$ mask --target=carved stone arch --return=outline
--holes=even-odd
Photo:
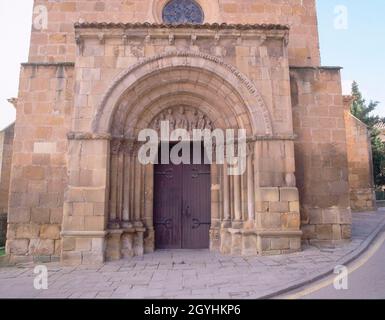
[[[201,110],[211,117],[218,128],[225,129],[236,129],[241,128],[246,129],[247,134],[252,135],[250,119],[244,111],[243,101],[237,101],[237,96],[233,96],[227,92],[222,92],[215,87],[216,84],[206,82],[206,87],[200,87],[195,83],[182,83],[174,84],[169,80],[167,84],[156,87],[148,86],[148,92],[142,93],[135,99],[132,94],[127,94],[119,105],[113,121],[113,129],[112,134],[115,136],[123,135],[128,136],[137,136],[137,131],[146,127],[149,123],[144,123],[140,120],[144,117],[148,118],[157,114],[163,109],[172,106],[176,103],[182,103],[187,106],[194,107]],[[228,102],[224,99],[226,94]],[[216,92],[215,97],[211,92]]]
[[[110,133],[113,118],[118,106],[117,104],[127,91],[137,84],[139,80],[153,74],[159,74],[164,70],[176,68],[188,68],[198,70],[203,70],[212,74],[228,85],[241,97],[244,102],[244,107],[248,114],[249,119],[252,125],[252,131],[255,135],[257,128],[254,120],[260,117],[263,121],[263,134],[267,136],[272,136],[272,125],[269,111],[257,89],[253,83],[235,67],[215,57],[208,54],[176,51],[177,52],[166,52],[146,59],[132,66],[117,77],[113,82],[103,97],[96,111],[92,125],[92,131],[97,134],[101,134]]]

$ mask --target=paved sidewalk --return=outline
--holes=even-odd
[[[303,252],[283,256],[265,257],[234,257],[224,256],[204,250],[194,251],[158,251],[152,254],[117,262],[110,262],[98,267],[61,267],[57,264],[48,264],[49,274],[49,290],[36,291],[33,287],[33,265],[5,268],[0,268],[0,298],[193,298],[244,298],[251,299],[271,296],[313,280],[333,270],[336,265],[345,264],[363,252],[374,237],[385,225],[385,211],[375,213],[357,213],[353,215],[353,239],[351,243],[334,248],[318,248],[310,246],[304,248]]]

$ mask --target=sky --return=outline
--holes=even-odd
[[[365,98],[381,102],[376,112],[385,118],[385,64],[384,60],[385,54],[385,0],[317,0],[322,66],[343,66],[342,75],[344,93],[348,95],[353,79],[358,82]],[[0,130],[14,121],[15,117],[15,109],[7,102],[8,98],[17,97],[20,63],[27,61],[32,17],[33,0],[0,0],[0,37],[2,44],[0,55]]]

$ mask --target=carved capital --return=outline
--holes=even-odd
[[[110,145],[111,154],[117,155],[122,149],[123,143],[123,141],[122,140],[115,139],[111,141],[111,147]]]
[[[75,38],[75,42],[76,42],[79,54],[79,55],[83,55],[85,44],[84,40],[80,35],[76,35]]]
[[[104,44],[105,42],[105,34],[103,33],[99,33],[98,35],[98,39],[100,43],[100,44]]]

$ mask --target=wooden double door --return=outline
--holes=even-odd
[[[198,249],[209,248],[209,234],[211,219],[211,184],[210,165],[202,164],[197,165],[193,164],[184,164],[178,165],[168,164],[166,165],[161,164],[155,165],[154,172],[154,220],[156,249]]]

